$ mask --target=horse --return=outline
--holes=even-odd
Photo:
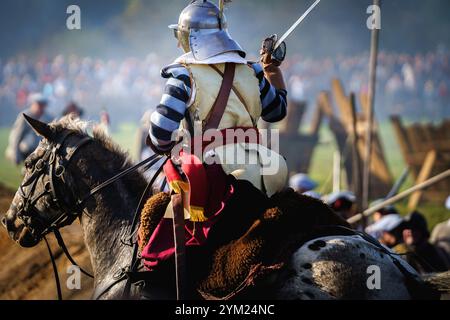
[[[88,133],[88,126],[86,122],[67,116],[49,125],[27,117],[28,123],[42,139],[35,151],[26,159],[24,179],[2,221],[11,239],[23,247],[35,247],[47,234],[71,224],[79,218],[82,228],[86,247],[90,254],[95,286],[93,299],[122,299],[126,283],[117,277],[129,264],[133,255],[133,248],[121,240],[129,233],[133,220],[133,213],[140,201],[140,197],[148,183],[141,172],[134,171],[93,195],[92,190],[122,170],[134,166],[127,155],[109,138],[100,132]],[[391,299],[438,298],[442,282],[448,283],[448,275],[441,275],[437,285],[435,276],[423,279],[402,259],[395,256],[387,249],[357,233],[338,235],[326,233],[303,243],[293,250],[284,267],[274,279],[270,297],[282,299]],[[140,298],[143,288],[134,285],[128,298]],[[313,216],[315,212],[303,212],[311,209],[296,206],[294,210]]]

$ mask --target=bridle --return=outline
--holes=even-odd
[[[46,236],[46,235],[72,223],[78,217],[82,215],[84,201],[76,201],[70,193],[64,193],[65,197],[59,188],[57,188],[59,182],[65,183],[67,179],[66,175],[66,169],[70,164],[74,156],[80,149],[93,141],[91,137],[84,137],[77,142],[71,151],[62,156],[61,151],[69,137],[73,136],[76,133],[72,131],[66,131],[58,142],[49,145],[46,149],[43,156],[37,161],[30,176],[20,185],[19,190],[20,201],[17,205],[17,216],[24,224],[30,232],[32,237],[37,241]],[[45,196],[50,196],[50,203],[51,207],[61,213],[54,221],[46,221],[39,213],[35,207],[38,200]],[[43,191],[35,195],[36,187],[40,179],[45,179],[47,175],[49,179],[45,182]],[[67,202],[66,197],[72,198]],[[27,192],[23,191],[28,187]]]
[[[99,192],[125,176],[144,166],[148,169],[161,160],[162,156],[156,154],[133,166],[123,171],[90,190],[85,196],[77,200],[72,192],[63,192],[58,186],[64,186],[68,178],[66,170],[74,157],[83,147],[94,141],[91,137],[87,136],[77,141],[70,151],[63,153],[65,145],[70,137],[77,135],[75,131],[67,131],[55,142],[50,142],[44,152],[43,156],[34,164],[32,174],[19,186],[19,195],[20,199],[17,205],[17,218],[21,220],[36,242],[44,238],[50,256],[54,272],[58,298],[62,301],[62,293],[55,258],[45,235],[53,233],[62,250],[71,263],[79,268],[82,273],[93,279],[92,275],[81,268],[70,255],[61,235],[59,229],[70,224],[77,218],[82,216],[87,201]],[[37,201],[46,196],[50,196],[50,206],[61,214],[52,221],[48,221],[42,217],[36,207]],[[137,223],[137,213],[142,205],[143,200],[161,171],[161,166],[145,190],[138,207],[129,234],[130,243],[134,234]],[[48,179],[45,183],[43,191],[35,195],[35,190],[40,179],[45,179],[48,175]],[[131,264],[135,263],[135,257]],[[24,191],[28,187],[27,193]]]

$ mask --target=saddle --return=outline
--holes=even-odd
[[[349,227],[346,221],[342,219],[321,201],[297,193],[289,189],[268,198],[246,180],[234,180],[233,185],[236,191],[228,201],[220,218],[211,228],[206,243],[202,246],[187,246],[187,259],[190,297],[194,298],[220,300],[254,298],[268,299],[267,293],[275,290],[260,290],[264,287],[272,286],[276,277],[280,275],[283,268],[290,256],[302,244],[315,237],[321,236],[320,232],[312,232],[312,230],[319,230],[321,226],[338,226]],[[139,231],[140,247],[143,249],[158,221],[162,219],[165,209],[170,200],[167,194],[160,193],[149,199],[141,215],[141,226]],[[154,270],[148,273],[151,279],[149,286],[165,279],[173,279],[174,275],[173,257],[169,257]],[[327,229],[326,234],[340,233],[343,231]]]

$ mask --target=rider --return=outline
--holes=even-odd
[[[200,126],[202,133],[209,129],[219,133],[227,142],[208,149],[208,143],[212,141],[206,138],[202,140],[194,139],[193,145],[200,143],[203,153],[199,156],[186,150],[172,152],[172,159],[165,164],[164,170],[172,192],[184,192],[183,203],[187,228],[194,229],[186,245],[203,243],[206,239],[211,222],[210,216],[217,217],[219,212],[223,211],[224,204],[231,195],[241,189],[231,186],[238,181],[245,180],[251,182],[250,186],[261,191],[268,198],[285,187],[287,176],[287,168],[283,157],[261,145],[257,125],[259,117],[268,122],[278,122],[286,116],[287,100],[287,93],[280,66],[281,62],[272,59],[272,55],[263,44],[261,52],[261,63],[253,63],[246,60],[246,54],[239,44],[231,38],[227,28],[227,22],[222,10],[207,0],[195,0],[181,12],[178,24],[169,26],[173,30],[179,45],[185,53],[161,71],[162,77],[168,79],[161,101],[151,116],[151,126],[147,143],[156,153],[168,155],[178,142],[172,136],[181,126],[197,137],[195,129]],[[142,254],[148,268],[152,269],[159,259],[164,259],[168,253],[173,253],[167,245],[162,245],[157,241],[167,242],[163,234],[170,231],[171,222],[163,218]],[[256,156],[257,164],[232,163],[228,161],[229,152],[236,152],[239,158],[242,150],[251,157]],[[277,161],[276,170],[267,174],[262,174],[261,165]],[[234,135],[230,143],[228,138],[236,128],[248,134],[242,141]],[[165,218],[170,218],[173,213],[171,204],[166,211]],[[212,157],[219,157],[219,163],[210,163],[205,160]],[[256,139],[249,138],[252,130],[258,134]]]

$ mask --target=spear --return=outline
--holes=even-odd
[[[386,206],[394,203],[399,201],[413,193],[417,191],[422,190],[429,187],[434,184],[450,177],[450,169],[449,169],[425,181],[414,186],[409,189],[389,198],[378,204],[352,217],[347,220],[348,223],[353,224],[366,217],[370,216],[382,208]]]

